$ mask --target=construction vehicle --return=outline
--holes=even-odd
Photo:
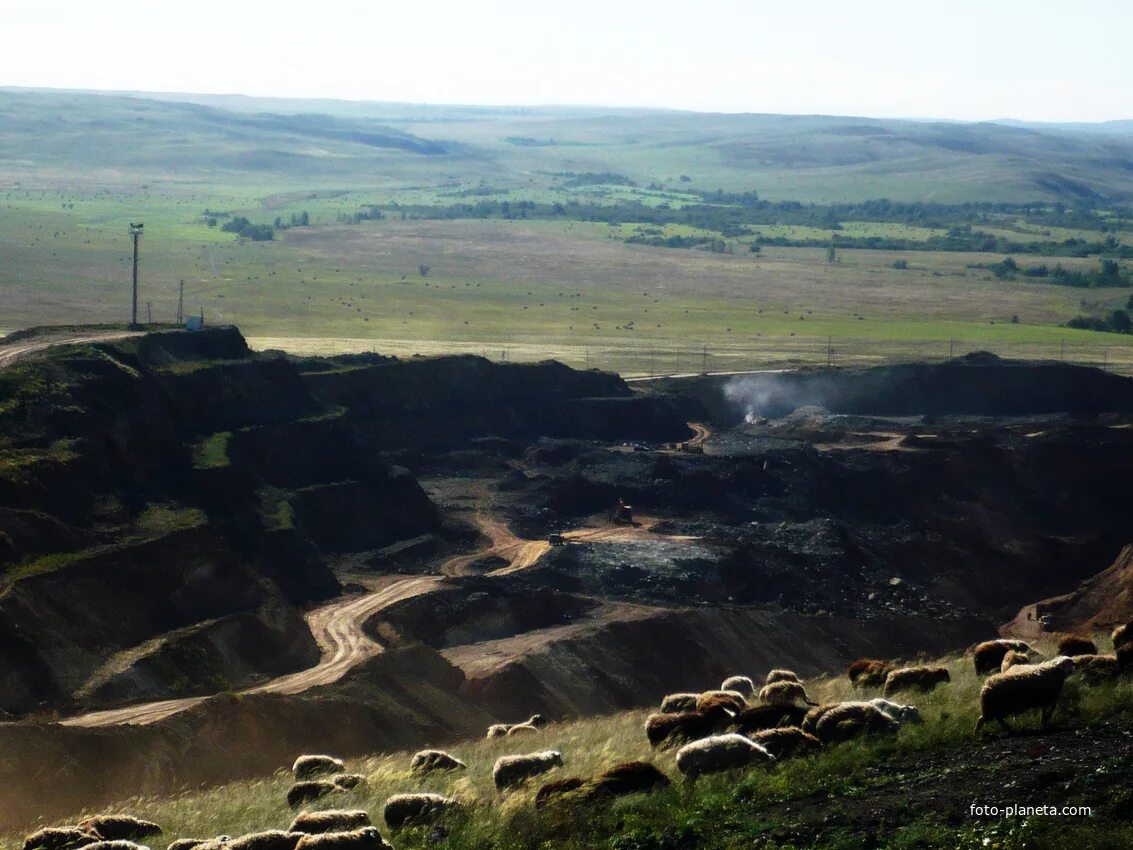
[[[633,524],[633,507],[625,503],[623,499],[619,498],[616,504],[611,511],[611,517],[612,521],[618,524]]]

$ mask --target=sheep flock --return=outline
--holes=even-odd
[[[953,686],[948,667],[924,664],[900,665],[888,660],[867,658],[849,664],[841,690],[858,698],[832,701],[811,700],[824,689],[822,681],[809,682],[789,670],[776,667],[758,679],[743,675],[728,676],[718,688],[666,694],[640,731],[640,759],[625,761],[594,775],[563,775],[570,771],[572,752],[516,746],[518,737],[548,738],[551,723],[539,713],[522,722],[493,724],[485,736],[516,751],[496,757],[491,772],[496,798],[492,802],[476,798],[460,779],[472,762],[436,748],[415,752],[405,765],[406,787],[386,799],[381,814],[388,836],[413,827],[427,827],[443,838],[446,823],[477,806],[525,803],[520,788],[534,792],[527,804],[542,810],[671,788],[673,773],[689,788],[707,773],[771,770],[784,761],[804,758],[867,736],[896,736],[905,725],[940,722],[908,699]],[[1013,724],[1033,712],[1044,727],[1058,708],[1067,681],[1073,676],[1085,686],[1133,674],[1133,627],[1126,625],[1113,630],[1114,652],[1102,655],[1089,637],[1065,636],[1057,643],[1058,653],[1047,659],[1023,640],[993,639],[970,647],[965,663],[981,679],[974,736],[984,735],[990,723],[1009,735]],[[165,844],[166,850],[391,850],[392,846],[366,810],[350,806],[352,795],[368,786],[367,774],[351,772],[342,758],[306,753],[293,762],[285,803],[297,812],[288,826],[239,836],[177,837]],[[86,818],[72,825],[43,827],[25,837],[22,850],[146,850],[164,832],[158,824],[127,814],[106,814]],[[450,778],[453,788],[443,795],[421,787],[421,781]]]

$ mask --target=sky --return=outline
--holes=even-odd
[[[245,0],[24,2],[6,4],[0,24],[0,85],[486,105],[581,105],[661,107],[702,111],[825,114],[970,120],[1091,121],[1133,118],[1133,4],[1127,0],[951,0],[945,3],[828,0],[695,0],[691,2],[624,0],[396,0],[303,2]]]

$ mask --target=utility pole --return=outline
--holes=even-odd
[[[132,276],[132,313],[131,328],[135,330],[138,326],[137,316],[138,300],[138,255],[139,241],[144,225],[140,223],[135,224],[131,222],[129,225],[129,232],[131,236],[133,245]]]
[[[832,367],[833,358],[832,349],[832,336],[828,336],[827,363],[827,367],[828,369]]]
[[[702,374],[707,375],[707,365],[708,347],[706,344],[703,346],[702,359]]]
[[[152,302],[148,301],[146,302],[147,310],[147,324],[152,324]]]
[[[176,320],[179,325],[183,324],[183,304],[184,282],[182,278],[179,285],[179,295]]]

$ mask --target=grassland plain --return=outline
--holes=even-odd
[[[446,822],[444,834],[425,828],[406,829],[392,836],[398,850],[432,846],[510,850],[551,847],[662,850],[669,848],[983,848],[1128,847],[1133,834],[1129,821],[1121,816],[1131,800],[1121,778],[1133,771],[1129,750],[1109,743],[1130,735],[1133,686],[1127,681],[1088,686],[1070,679],[1051,730],[1040,735],[1035,717],[1018,720],[1018,735],[1005,738],[998,732],[972,740],[980,684],[968,657],[943,658],[953,682],[909,700],[921,707],[926,723],[904,727],[897,736],[834,745],[815,755],[783,762],[774,767],[709,776],[690,786],[681,782],[671,751],[650,751],[643,730],[645,710],[552,725],[537,738],[466,741],[447,748],[470,766],[469,771],[449,776],[415,777],[409,770],[409,753],[393,753],[355,760],[347,766],[367,776],[365,789],[310,805],[310,809],[363,808],[379,823],[383,801],[393,793],[424,790],[454,795],[466,804],[467,812]],[[292,815],[284,800],[291,776],[282,769],[272,776],[165,799],[133,799],[114,807],[159,822],[168,840],[186,836],[234,835],[287,826]],[[589,776],[625,760],[648,759],[675,780],[673,789],[590,806],[564,805],[537,812],[531,803],[540,780],[506,796],[495,793],[490,770],[498,755],[547,748],[562,750],[566,765],[547,777]],[[1085,817],[975,818],[968,813],[970,804],[1089,805],[1093,815]],[[819,701],[861,698],[841,675],[809,682],[808,691]],[[19,847],[19,835],[0,836],[2,848]]]

